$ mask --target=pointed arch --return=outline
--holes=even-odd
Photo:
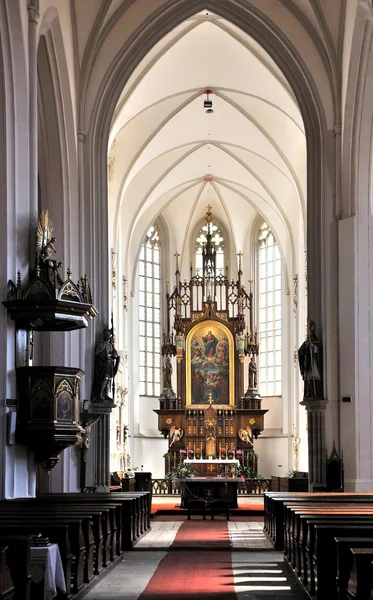
[[[309,231],[315,242],[309,255],[308,272],[309,279],[312,283],[309,299],[310,311],[317,321],[322,323],[321,306],[321,287],[323,275],[323,268],[321,258],[321,207],[323,203],[324,191],[323,167],[325,147],[326,121],[321,101],[314,81],[309,71],[305,69],[303,61],[287,38],[280,32],[268,18],[254,8],[241,0],[181,0],[176,3],[168,3],[152,14],[152,19],[144,23],[122,48],[103,81],[93,109],[92,118],[89,123],[83,111],[81,117],[82,127],[87,128],[87,161],[95,165],[92,178],[87,187],[87,193],[91,199],[90,206],[97,207],[101,217],[96,220],[94,238],[103,244],[99,261],[91,254],[92,268],[101,273],[102,282],[98,282],[98,291],[105,289],[108,273],[108,263],[104,241],[107,236],[107,221],[106,202],[102,200],[107,198],[107,162],[106,152],[112,115],[121,92],[128,78],[141,59],[167,32],[190,16],[204,9],[210,10],[231,22],[251,36],[267,51],[288,79],[296,97],[302,113],[306,131],[308,155],[308,217]],[[103,307],[108,305],[104,293],[100,299]]]

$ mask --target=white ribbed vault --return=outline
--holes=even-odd
[[[232,236],[231,253],[248,250],[251,228],[258,214],[270,224],[280,244],[287,267],[291,271],[298,266],[299,248],[304,248],[306,200],[306,143],[302,117],[290,86],[274,62],[258,43],[226,20],[208,11],[202,11],[175,28],[153,47],[131,75],[122,93],[113,118],[108,149],[109,177],[109,217],[111,234],[114,246],[120,228],[124,246],[121,250],[128,259],[128,264],[134,265],[144,233],[149,225],[161,214],[170,232],[170,248],[180,252],[187,265],[190,259],[187,242],[191,232],[204,214],[208,203],[212,205],[214,214]],[[205,89],[212,89],[213,114],[206,114],[203,106]]]

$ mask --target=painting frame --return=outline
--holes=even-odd
[[[185,351],[186,355],[186,406],[201,407],[209,405],[208,398],[210,393],[214,404],[222,407],[235,406],[235,401],[234,338],[229,328],[222,323],[212,320],[205,320],[194,325],[187,334]]]

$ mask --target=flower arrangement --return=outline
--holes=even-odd
[[[197,447],[196,449],[196,453],[199,454],[201,453],[201,448]]]
[[[242,456],[243,454],[242,450],[240,449],[239,448],[236,452],[236,456]]]
[[[175,479],[186,478],[191,477],[196,475],[197,473],[192,467],[183,463],[181,463],[165,475],[166,480],[167,479]]]
[[[185,457],[187,455],[187,451],[183,449],[180,450],[180,455],[181,457]]]
[[[189,455],[187,456],[193,457],[194,455],[194,450],[192,449],[188,449],[187,454]]]
[[[235,453],[235,449],[229,449],[228,452],[229,455],[234,455]]]

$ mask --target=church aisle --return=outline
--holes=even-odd
[[[283,554],[275,550],[264,534],[262,522],[228,521],[229,538],[233,548],[228,552],[224,550],[207,551],[203,549],[198,550],[198,543],[195,549],[166,550],[173,542],[184,521],[155,521],[152,525],[152,529],[138,544],[133,551],[124,553],[122,562],[84,598],[88,600],[138,600],[151,581],[156,585],[147,587],[146,600],[172,600],[176,598],[186,600],[199,600],[202,595],[185,582],[190,581],[198,563],[204,564],[203,574],[207,578],[211,571],[209,564],[216,566],[218,556],[220,565],[214,574],[217,587],[216,592],[211,581],[210,592],[203,592],[203,598],[222,600],[272,600],[285,598],[289,600],[305,600],[306,596],[299,586],[287,565],[283,560]],[[160,586],[169,579],[161,575],[169,561],[179,568],[178,589],[171,585],[161,593]],[[191,523],[191,530],[196,530],[197,523],[202,521],[193,520],[184,522],[186,528]],[[156,572],[162,560],[162,570]],[[227,586],[227,591],[222,591],[222,585]],[[196,566],[191,570],[191,561]],[[228,561],[226,554],[231,557]]]

